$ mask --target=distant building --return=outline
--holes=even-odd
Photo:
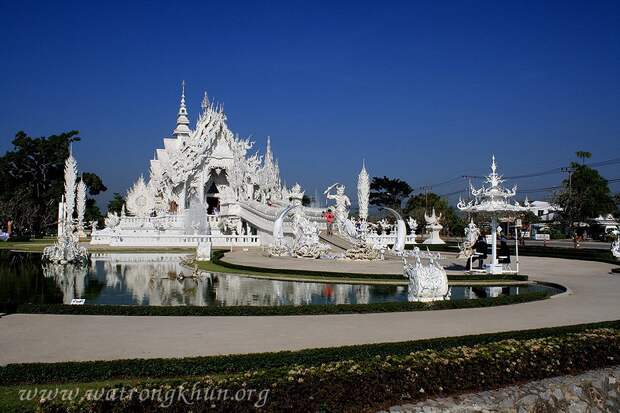
[[[531,212],[535,214],[540,220],[542,222],[552,222],[559,218],[559,213],[562,209],[558,205],[554,205],[548,202],[544,201],[533,201],[528,203],[526,199],[526,204],[529,208]]]

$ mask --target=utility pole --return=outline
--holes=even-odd
[[[572,175],[576,170],[572,167],[565,167],[560,169],[561,171],[569,174],[568,179],[569,180],[568,197],[566,205],[566,209],[568,209],[569,227],[570,234],[575,241],[575,248],[577,247],[576,236],[574,228],[573,215],[573,211],[572,188]]]
[[[425,210],[428,210],[428,192],[431,188],[432,190],[432,186],[428,185],[424,186],[422,186],[421,189],[424,190],[425,194]]]

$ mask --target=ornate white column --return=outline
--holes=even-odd
[[[369,176],[366,170],[365,166],[365,162],[363,162],[362,170],[360,172],[358,176],[358,195],[359,217],[365,221],[366,221],[368,217],[369,195],[370,185]]]

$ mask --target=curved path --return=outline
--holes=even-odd
[[[522,272],[532,275],[533,279],[558,283],[566,286],[572,291],[547,300],[499,307],[418,312],[308,316],[220,317],[151,317],[40,315],[15,314],[0,318],[0,364],[23,362],[42,362],[191,356],[261,352],[408,340],[556,326],[620,319],[620,276],[609,274],[612,265],[593,262],[532,257],[522,257]]]

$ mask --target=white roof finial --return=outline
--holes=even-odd
[[[180,105],[177,117],[176,127],[173,134],[176,138],[180,135],[189,135],[191,132],[188,125],[190,124],[188,117],[188,114],[185,103],[185,82],[183,79],[182,84],[182,91],[181,96]]]

